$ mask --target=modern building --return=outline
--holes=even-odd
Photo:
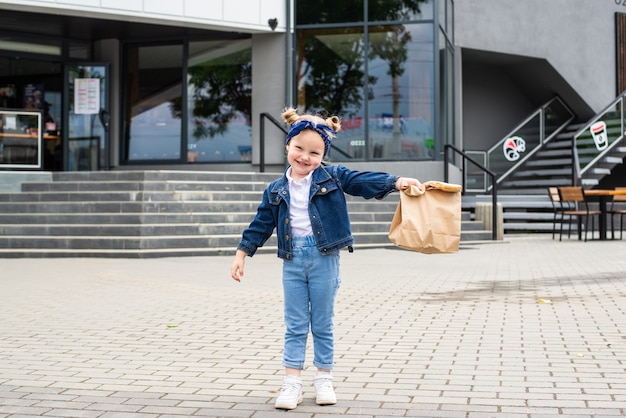
[[[623,163],[599,169],[598,152],[591,139],[590,127],[596,122],[606,121],[609,128],[608,145],[603,152],[617,151],[624,141],[623,102],[615,99],[626,90],[626,38],[624,27],[626,16],[626,2],[619,0],[588,1],[584,0],[526,1],[456,0],[455,5],[455,50],[457,78],[457,129],[460,135],[457,140],[463,149],[487,151],[486,162],[495,162],[489,152],[499,153],[506,146],[501,140],[517,136],[514,129],[534,127],[541,118],[545,128],[550,126],[550,119],[566,121],[571,114],[569,141],[573,135],[576,154],[574,158],[574,178],[596,177],[586,182],[590,187],[603,181],[613,185],[626,185]],[[566,164],[567,160],[554,159],[552,165]],[[623,154],[617,153],[613,160],[622,162]],[[552,133],[548,128],[543,133],[548,140]]]
[[[503,162],[491,162],[488,152],[496,148],[499,160],[524,152],[511,134],[538,110],[539,143],[556,131],[545,121],[559,119],[559,130],[568,123],[587,124],[626,88],[624,17],[626,5],[622,0],[357,0],[337,1],[283,0],[0,0],[0,106],[2,110],[2,142],[0,146],[0,171],[63,171],[165,168],[181,170],[281,171],[286,163],[280,111],[288,105],[307,111],[324,111],[341,116],[345,127],[331,150],[330,159],[357,168],[382,169],[425,179],[442,179],[444,171],[444,147],[448,144],[469,152],[490,168]],[[461,178],[459,155],[450,173],[453,180]]]

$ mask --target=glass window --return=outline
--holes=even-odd
[[[176,103],[180,104],[182,95],[182,69],[183,49],[182,45],[163,45],[159,46],[128,46],[126,50],[126,119],[126,159],[130,161],[147,160],[173,160],[181,158],[181,126],[180,113],[176,113]]]
[[[297,99],[298,107],[312,113],[323,111],[340,116],[343,120],[343,131],[333,145],[331,155],[333,159],[365,157],[364,150],[365,127],[363,123],[365,115],[365,103],[370,85],[376,81],[369,78],[367,89],[365,83],[365,58],[366,54],[363,27],[348,28],[313,30],[303,30],[298,32],[296,73],[297,77]]]
[[[233,41],[211,41],[190,43],[188,65],[188,141],[187,162],[251,161],[251,97],[252,91],[251,68],[251,39]]]
[[[333,145],[330,156],[333,161],[344,161],[350,159],[412,159],[433,157],[434,107],[433,47],[432,24],[376,26],[369,28],[368,43],[360,28],[341,28],[299,31],[297,48],[298,106],[308,112],[324,111],[339,115],[343,121],[343,131]]]
[[[440,42],[442,51],[435,51],[435,28],[452,30],[453,0],[364,0],[364,7],[367,12],[367,23],[355,26],[358,5],[342,7],[343,11],[311,2],[298,2],[296,8],[297,18],[295,70],[298,108],[309,113],[323,111],[340,116],[343,122],[343,131],[334,142],[330,152],[330,160],[345,161],[353,159],[376,160],[437,159],[438,142],[454,140],[454,50],[449,38],[444,36]],[[436,62],[440,63],[441,74],[435,74]],[[442,84],[437,98],[436,82]]]
[[[369,148],[373,159],[405,159],[432,158],[433,123],[434,119],[433,41],[431,24],[416,24],[414,25],[400,25],[370,27],[369,44],[369,78],[373,81],[368,99]]]
[[[69,111],[67,116],[68,120],[68,144],[67,167],[70,171],[87,170],[96,170],[100,167],[106,167],[107,163],[106,152],[108,148],[106,129],[102,121],[107,110],[108,73],[108,66],[93,65],[70,64],[67,71],[69,80],[68,91]]]
[[[433,0],[368,0],[368,19],[370,22],[385,21],[401,21],[423,19],[433,19]]]
[[[342,0],[340,7],[335,0],[320,0],[316,1],[306,0],[296,0],[296,24],[299,25],[335,23],[362,22],[364,18],[363,0]]]

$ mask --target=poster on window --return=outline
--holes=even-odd
[[[26,109],[33,109],[40,110],[44,108],[43,104],[45,99],[44,86],[43,84],[26,84],[24,87],[24,100],[23,107]]]
[[[95,78],[85,78],[81,79],[77,78],[74,85],[74,114],[98,114],[100,107],[100,79]]]

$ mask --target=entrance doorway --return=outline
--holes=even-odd
[[[63,168],[67,171],[92,171],[110,168],[109,155],[109,123],[110,119],[108,89],[109,65],[102,63],[77,63],[66,66],[67,94],[66,128],[64,146],[65,163]]]
[[[110,167],[109,152],[109,65],[105,63],[80,63],[64,64],[58,61],[48,61],[19,56],[0,56],[0,108],[8,110],[25,110],[41,112],[42,117],[41,169],[48,171],[73,171],[106,169]]]

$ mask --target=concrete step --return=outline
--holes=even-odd
[[[131,181],[74,181],[52,182],[32,182],[24,183],[22,187],[22,192],[109,192],[113,191],[126,192],[149,191],[153,190],[162,191],[253,191],[262,192],[268,183],[260,181],[229,181],[231,182],[207,180],[206,181],[194,180],[166,180],[164,181],[149,181],[145,182]]]
[[[254,216],[266,185],[280,174],[171,171],[148,171],[57,173],[50,174],[51,182],[40,177],[23,183],[21,192],[0,195],[0,257],[75,256],[119,257],[153,257],[192,255],[232,254],[241,237],[241,233]],[[355,240],[355,248],[393,247],[387,236],[390,223],[396,210],[400,194],[394,193],[383,200],[346,196]],[[491,231],[484,231],[482,223],[473,221],[466,211],[463,216],[461,241],[491,240]],[[276,239],[273,235],[260,252],[276,252]]]
[[[20,193],[23,184],[30,182],[51,182],[53,177],[52,172],[38,172],[16,171],[0,171],[0,193]]]
[[[548,195],[546,187],[533,194],[498,194],[498,203],[502,208],[503,229],[504,234],[538,232],[552,231],[553,207]],[[491,203],[492,199],[492,195],[479,195],[463,199],[464,209],[468,210],[477,203]]]

